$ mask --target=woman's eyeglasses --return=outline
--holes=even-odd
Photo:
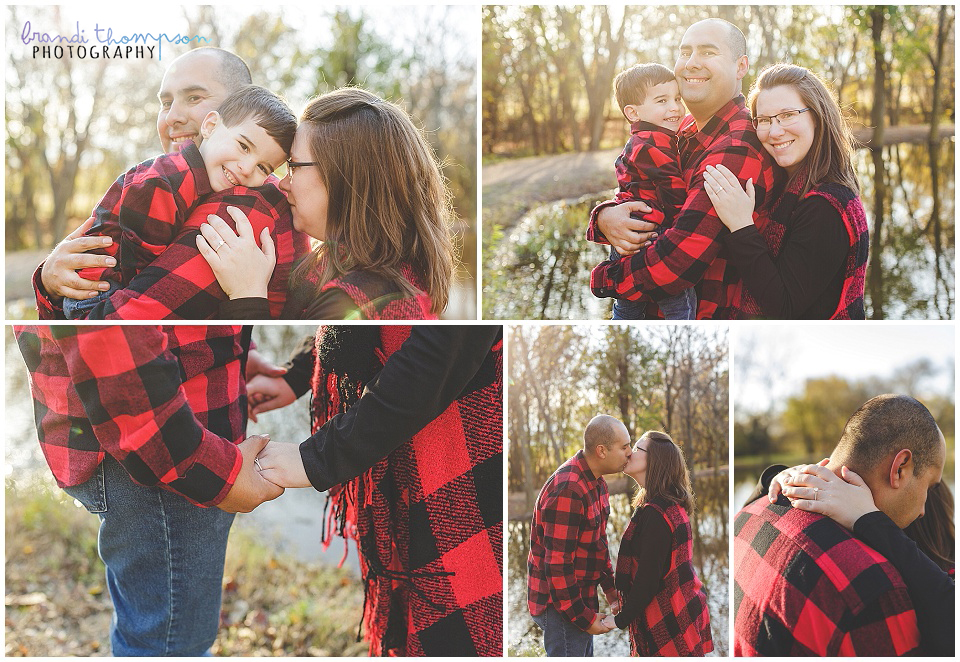
[[[789,126],[795,123],[799,118],[801,114],[810,110],[809,108],[803,108],[801,109],[784,111],[772,116],[758,116],[751,119],[752,124],[758,132],[765,132],[770,130],[770,129],[775,118],[781,127]]]
[[[296,162],[288,159],[286,162],[287,168],[287,172],[290,178],[290,182],[292,185],[295,169],[301,167],[314,166],[318,166],[321,164],[318,162]]]

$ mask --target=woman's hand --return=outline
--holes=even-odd
[[[705,190],[710,198],[720,219],[728,229],[732,232],[753,224],[753,213],[755,206],[755,190],[751,178],[747,180],[744,191],[735,175],[720,163],[718,166],[708,165],[704,172]]]
[[[610,631],[616,628],[616,623],[614,615],[605,615],[601,621],[601,625],[608,631]]]
[[[310,487],[311,485],[305,471],[299,449],[299,444],[270,442],[257,456],[261,476],[272,483],[284,488]]]
[[[860,476],[845,466],[841,468],[842,479],[825,467],[817,465],[808,465],[783,488],[784,495],[790,498],[793,506],[802,510],[819,513],[827,516],[852,531],[856,521],[865,514],[878,510],[869,488]]]
[[[267,298],[267,287],[276,263],[276,253],[274,244],[268,228],[264,228],[260,236],[262,248],[258,247],[254,238],[252,226],[244,213],[235,207],[228,206],[227,211],[235,221],[238,233],[234,233],[224,220],[215,215],[209,215],[206,223],[202,225],[197,240],[198,251],[210,265],[221,287],[230,299],[250,297]]]
[[[807,466],[825,466],[829,463],[829,458],[825,458],[815,465],[798,465],[783,470],[776,475],[771,481],[768,490],[768,498],[771,503],[776,502],[784,486],[788,485],[793,478],[803,472]]]
[[[296,395],[283,377],[269,377],[260,373],[247,382],[248,410],[248,416],[253,422],[257,422],[257,415],[265,412],[284,407],[296,401]]]

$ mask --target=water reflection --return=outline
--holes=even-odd
[[[858,150],[855,160],[871,235],[871,261],[868,269],[866,303],[868,319],[952,319],[954,315],[954,213],[954,142],[951,138],[932,149],[929,145],[897,144],[883,148],[883,169],[878,178],[868,150]],[[504,236],[490,258],[484,278],[484,316],[490,319],[610,319],[611,300],[594,298],[588,287],[590,269],[607,255],[605,249],[585,241],[584,236],[589,211],[598,201],[612,197],[608,191],[575,199],[558,201],[536,208],[518,221]],[[877,190],[881,192],[883,211],[877,224],[874,197]]]
[[[691,522],[694,530],[694,564],[707,595],[715,649],[711,656],[725,656],[728,651],[728,588],[729,574],[728,551],[728,524],[727,475],[697,477],[694,486],[697,498],[697,511]],[[507,593],[508,649],[510,655],[543,655],[541,630],[533,623],[527,608],[526,581],[526,568],[530,530],[529,517],[520,521],[509,521],[508,526],[508,589]],[[620,538],[633,512],[626,494],[611,495],[611,515],[608,522],[607,535],[615,567]],[[630,656],[629,636],[627,631],[614,630],[607,634],[594,637],[595,656]]]

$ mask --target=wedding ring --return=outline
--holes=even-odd
[[[263,469],[259,462],[259,458],[255,458],[255,464],[258,470],[259,471],[263,471]]]
[[[814,499],[817,500],[818,500],[819,487],[815,487],[813,488],[814,494]]]
[[[717,186],[718,192],[722,192],[724,191],[723,187],[718,186],[718,188]]]
[[[222,239],[221,239],[220,243],[215,247],[214,248],[215,252],[218,252],[221,247],[226,244],[226,241]]]

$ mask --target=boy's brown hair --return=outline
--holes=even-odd
[[[245,85],[227,96],[218,109],[219,114],[225,126],[232,127],[239,123],[252,118],[256,124],[265,130],[270,137],[274,139],[285,153],[289,154],[297,128],[297,119],[283,99],[262,87],[254,85]]]
[[[626,105],[637,105],[643,103],[648,89],[652,86],[676,80],[674,72],[662,64],[656,63],[648,63],[644,64],[637,64],[619,73],[614,80],[614,85],[617,104],[622,111]]]

